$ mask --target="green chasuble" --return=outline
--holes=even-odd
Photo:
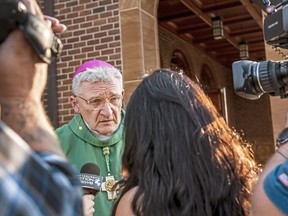
[[[105,181],[105,177],[108,175],[107,168],[105,160],[105,156],[103,154],[103,147],[109,147],[110,153],[109,157],[110,159],[110,165],[111,175],[113,175],[116,181],[121,180],[121,171],[122,167],[121,162],[124,145],[123,122],[124,114],[123,109],[121,115],[122,119],[120,124],[116,132],[110,139],[103,141],[95,137],[87,127],[82,118],[79,114],[75,115],[69,123],[55,130],[60,140],[61,147],[68,159],[76,168],[79,173],[80,173],[81,168],[84,164],[92,162],[98,165],[100,169],[100,175],[103,176],[103,182]],[[100,191],[95,198],[95,209],[94,216],[109,216],[112,210],[113,202],[114,201],[108,200],[107,193],[106,191]]]

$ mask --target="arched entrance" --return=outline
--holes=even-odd
[[[204,64],[202,67],[200,74],[200,82],[202,86],[202,87],[206,93],[208,95],[220,114],[223,116],[227,123],[228,123],[228,114],[227,105],[226,92],[226,88],[219,88],[217,84],[213,74],[212,71],[208,65]]]
[[[216,89],[216,85],[214,77],[211,70],[208,65],[204,64],[201,71],[200,76],[200,81],[204,90],[207,91],[211,90]]]
[[[184,72],[188,72],[189,70],[189,66],[186,58],[182,51],[178,49],[177,49],[173,51],[172,56],[170,61],[170,65],[171,69],[179,70],[183,70]]]

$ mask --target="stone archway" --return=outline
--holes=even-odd
[[[171,69],[182,70],[186,73],[190,73],[189,66],[187,59],[184,53],[179,49],[175,49],[172,54],[170,61],[170,67]]]
[[[200,83],[201,83],[203,88],[205,91],[210,90],[216,89],[216,83],[212,72],[210,68],[207,64],[204,64],[202,67],[200,75]]]
[[[124,105],[128,102],[131,94],[140,81],[142,80],[143,76],[160,67],[159,52],[157,13],[159,0],[119,0],[120,19],[121,31],[122,53],[122,60],[125,92]]]
[[[228,114],[227,105],[226,92],[226,88],[223,88],[219,89],[213,73],[210,67],[206,64],[205,63],[202,67],[200,74],[200,82],[203,89],[207,95],[208,95],[220,114],[224,117],[225,120],[228,124]]]

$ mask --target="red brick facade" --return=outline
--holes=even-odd
[[[91,0],[69,1],[54,0],[54,15],[63,23],[67,26],[67,31],[60,35],[61,40],[64,45],[61,55],[57,60],[57,81],[58,125],[61,125],[68,122],[74,114],[69,101],[69,96],[71,96],[71,77],[76,68],[86,61],[93,59],[98,59],[106,61],[110,63],[122,71],[120,31],[118,0],[99,0],[95,1]]]

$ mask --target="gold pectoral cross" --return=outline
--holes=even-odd
[[[114,176],[110,175],[109,175],[105,177],[105,182],[103,182],[101,187],[102,189],[102,191],[106,191],[107,193],[108,200],[115,200],[117,196],[117,192],[116,188],[113,188],[116,183],[115,178],[114,180]]]

